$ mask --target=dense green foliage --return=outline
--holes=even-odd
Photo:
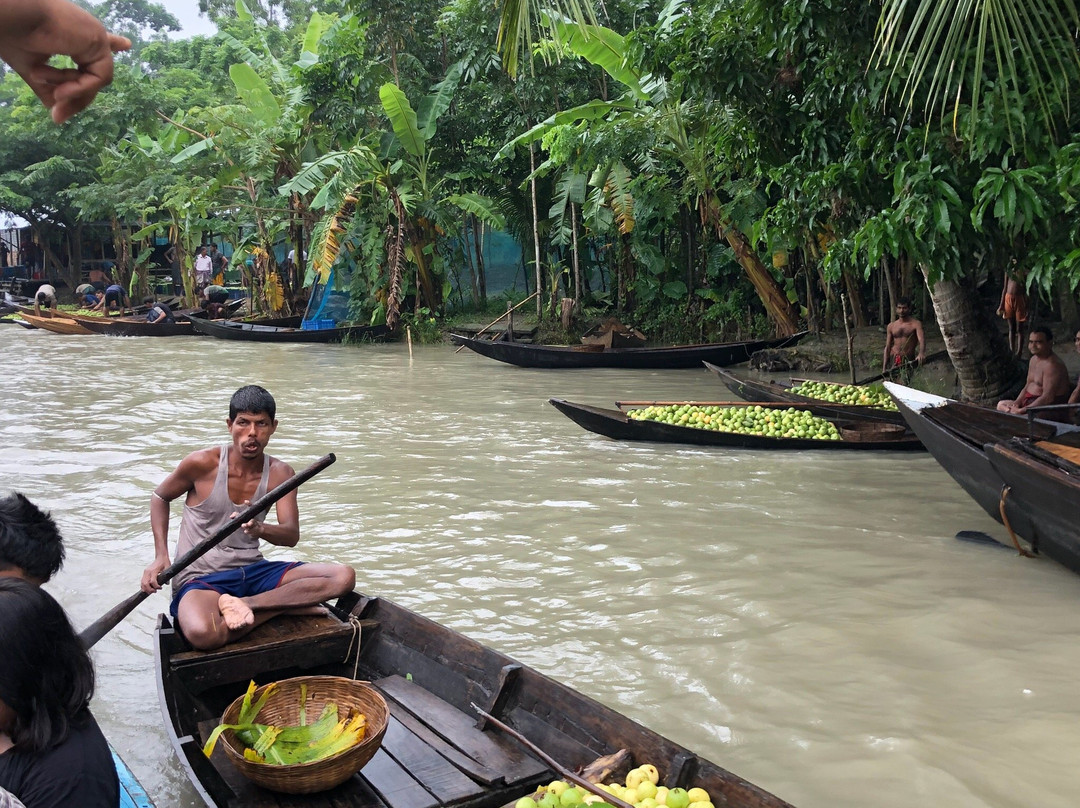
[[[1011,260],[1050,306],[1070,298],[1080,279],[1077,116],[1067,102],[1079,70],[1053,32],[1076,15],[1071,2],[1023,5],[1021,35],[1008,26],[939,47],[958,47],[968,83],[948,83],[956,104],[944,120],[930,54],[905,49],[930,23],[911,10],[887,4],[889,27],[880,29],[881,6],[847,0],[715,0],[599,3],[583,25],[505,3],[499,12],[480,0],[451,0],[444,5],[365,0],[201,2],[221,29],[216,37],[173,42],[163,36],[174,22],[151,2],[102,5],[112,26],[141,38],[130,55],[121,55],[115,82],[90,109],[59,130],[12,74],[0,87],[0,206],[29,219],[56,267],[64,249],[72,281],[78,270],[83,228],[108,222],[127,284],[142,285],[148,237],[168,235],[189,274],[194,250],[207,233],[225,233],[251,261],[248,282],[266,310],[289,309],[315,274],[351,277],[355,317],[418,324],[487,304],[487,284],[477,247],[490,229],[506,230],[520,242],[532,282],[539,312],[556,319],[559,297],[573,298],[579,311],[613,310],[657,339],[698,340],[792,327],[801,319],[824,328],[839,323],[842,295],[857,324],[889,317],[891,299],[929,285],[936,306],[945,280],[992,303]],[[533,34],[527,69],[507,72],[495,40],[509,13]],[[1045,57],[1032,63],[986,58],[988,35],[1008,50],[1046,42]],[[306,268],[277,265],[283,241],[308,257]]]

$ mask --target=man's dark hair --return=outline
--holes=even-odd
[[[239,412],[247,412],[255,414],[266,413],[273,421],[276,416],[276,403],[272,395],[262,387],[255,385],[248,385],[237,390],[230,402],[229,419],[234,420]]]
[[[903,305],[912,308],[912,303],[910,298],[905,296],[906,297],[901,297],[896,300],[896,305],[898,306]]]
[[[1032,328],[1029,334],[1042,333],[1046,338],[1048,342],[1052,343],[1054,338],[1051,329],[1046,326],[1037,326]]]
[[[44,292],[38,292],[35,298],[38,303],[45,303],[48,299],[48,295]]]
[[[155,299],[151,296],[146,296],[143,300],[144,305],[145,304],[153,304]]]
[[[75,632],[63,608],[43,589],[19,578],[0,578],[0,656],[5,662],[0,668],[0,699],[15,712],[15,718],[7,733],[20,751],[35,754],[51,749],[66,739],[71,729],[85,724],[91,718],[88,708],[94,689],[94,668],[88,652]]]
[[[61,534],[50,515],[42,511],[23,495],[16,492],[0,499],[0,571],[19,569],[27,576],[37,581],[45,582],[61,568],[65,555]]]

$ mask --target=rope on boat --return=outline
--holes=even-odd
[[[1038,557],[1036,555],[1025,550],[1021,546],[1018,538],[1011,526],[1006,511],[1006,500],[1011,489],[1008,485],[1003,485],[999,502],[999,513],[1003,522],[1014,545],[1020,555],[1025,557],[1032,558]]]
[[[355,615],[349,615],[348,623],[352,628],[352,635],[342,664],[347,663],[352,652],[354,641],[356,646],[356,653],[354,663],[354,670],[352,678],[355,680],[357,677],[361,645],[361,637],[362,629],[360,619]]]

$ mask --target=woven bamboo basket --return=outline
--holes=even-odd
[[[257,716],[257,723],[279,726],[298,726],[301,685],[306,685],[306,712],[310,720],[319,715],[327,702],[332,701],[336,703],[342,716],[352,708],[365,715],[367,725],[364,737],[359,744],[325,759],[303,764],[281,765],[254,762],[243,758],[244,746],[232,730],[227,730],[220,736],[226,755],[245,776],[257,784],[273,791],[296,794],[314,793],[336,787],[360,770],[376,754],[388,726],[389,709],[384,699],[370,684],[342,677],[330,676],[304,676],[280,681]],[[237,721],[243,700],[242,695],[231,703],[222,716],[222,723],[233,724]],[[257,700],[269,685],[264,685],[256,690],[253,700]]]

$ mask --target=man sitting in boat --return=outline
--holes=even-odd
[[[144,304],[150,305],[146,318],[148,323],[174,323],[175,321],[171,310],[167,304],[155,302],[153,298],[149,296],[144,299]]]
[[[106,740],[88,708],[94,682],[93,663],[60,606],[39,587],[61,568],[64,556],[62,537],[53,519],[19,493],[0,498],[0,652],[6,662],[0,668],[0,798],[6,789],[27,806],[86,806],[90,808],[115,808],[119,802],[119,781]]]
[[[35,299],[34,310],[35,316],[41,316],[41,308],[47,306],[54,313],[57,308],[57,295],[56,290],[51,284],[45,284],[39,287],[35,295]]]
[[[998,402],[997,411],[1016,414],[1026,414],[1028,408],[1032,407],[1065,403],[1069,397],[1070,387],[1068,372],[1064,362],[1053,352],[1053,336],[1051,330],[1044,326],[1037,326],[1031,330],[1028,341],[1028,346],[1032,355],[1029,364],[1026,385],[1016,400],[1003,400]]]
[[[261,538],[274,545],[292,547],[299,542],[299,518],[295,489],[276,503],[277,525],[263,521],[265,514],[246,523],[174,577],[171,611],[186,639],[197,649],[210,650],[235,640],[278,614],[322,612],[321,602],[350,593],[355,583],[355,570],[341,564],[266,561],[258,548]],[[232,444],[200,450],[188,455],[151,495],[150,512],[156,555],[142,576],[141,590],[148,593],[161,589],[157,576],[170,565],[168,546],[169,502],[184,495],[185,501],[176,552],[179,557],[222,529],[243,507],[294,475],[291,466],[263,451],[277,428],[276,404],[269,391],[252,384],[238,390],[232,397],[227,423]]]
[[[890,369],[899,369],[913,361],[921,365],[925,356],[925,339],[922,323],[911,315],[912,308],[910,300],[906,297],[898,299],[896,306],[897,319],[888,325],[886,332],[887,336],[883,357],[882,373],[886,372]]]

